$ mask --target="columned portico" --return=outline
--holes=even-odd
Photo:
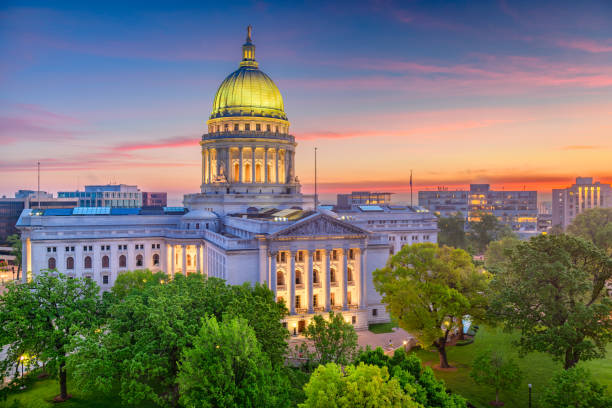
[[[289,314],[295,314],[295,251],[289,251],[289,263],[290,261],[289,278],[287,284],[288,294]]]
[[[308,313],[313,313],[313,293],[314,295],[313,286],[313,257],[315,252],[311,249],[306,253],[307,265],[307,280],[306,291],[307,307]]]
[[[348,255],[349,249],[345,247],[342,251],[342,285],[343,295],[342,306],[343,310],[348,310],[348,305],[347,301],[348,295],[348,269],[347,265],[348,261]]]
[[[325,269],[324,273],[325,277],[325,311],[331,311],[331,302],[330,304],[331,296],[331,281],[330,268],[331,248],[325,248]]]

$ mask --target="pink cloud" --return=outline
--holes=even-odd
[[[612,52],[612,40],[609,40],[604,43],[599,43],[595,41],[586,39],[581,39],[577,40],[560,40],[557,44],[563,47],[579,50],[591,53],[603,53]]]
[[[601,146],[593,145],[567,145],[569,146],[564,146],[559,149],[564,150],[594,150],[603,148]]]
[[[113,148],[113,150],[123,152],[157,149],[169,148],[188,147],[197,146],[201,138],[194,136],[178,136],[165,139],[155,142],[142,142],[130,143],[119,145]]]

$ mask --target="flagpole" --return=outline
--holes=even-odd
[[[411,202],[410,200],[411,206],[412,208],[413,206],[413,185],[412,168],[410,171],[410,194]]]
[[[315,147],[314,150],[314,186],[315,190],[314,199],[314,210],[316,213],[318,205],[317,188],[317,147]]]

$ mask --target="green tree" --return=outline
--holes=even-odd
[[[326,364],[330,362],[341,364],[347,364],[351,362],[357,352],[358,338],[353,326],[345,321],[341,313],[336,314],[332,311],[330,311],[327,319],[320,315],[315,315],[310,323],[304,332],[304,336],[313,342],[314,350],[314,360],[321,364]]]
[[[382,408],[393,407],[418,408],[422,406],[417,403],[403,391],[398,381],[390,377],[386,367],[380,367],[361,363],[357,366],[346,366],[344,375],[339,365],[328,363],[317,368],[304,388],[306,395],[306,401],[298,406],[302,408],[318,408],[327,407],[331,408],[376,407]]]
[[[84,390],[110,394],[116,392],[125,404],[140,405],[150,402],[163,406],[177,406],[179,398],[177,385],[178,365],[183,350],[193,346],[193,340],[201,328],[200,319],[204,316],[214,316],[219,322],[227,318],[240,317],[236,302],[244,301],[243,312],[247,320],[255,318],[252,308],[258,313],[260,321],[255,332],[256,337],[268,355],[276,355],[286,338],[286,329],[280,340],[266,338],[282,334],[272,326],[272,321],[282,328],[276,303],[263,288],[249,290],[226,285],[223,280],[194,274],[188,276],[177,275],[171,280],[164,279],[154,283],[131,288],[123,299],[115,298],[108,309],[108,317],[102,329],[75,340],[75,347],[78,351],[71,359],[77,385]]]
[[[501,321],[508,330],[518,329],[522,333],[517,345],[522,354],[533,351],[548,352],[556,360],[562,360],[566,369],[575,365],[578,361],[604,357],[606,344],[612,339],[612,301],[605,291],[605,282],[612,277],[612,259],[601,250],[585,240],[565,235],[540,235],[520,244],[511,252],[508,266],[496,274],[492,284],[491,312],[493,317]]]
[[[267,355],[262,352],[254,331],[243,318],[232,318],[220,323],[212,316],[203,320],[199,333],[193,340],[193,345],[184,349],[181,358],[177,380],[179,387],[181,404],[187,407],[283,407],[289,405],[286,381],[280,376],[278,371],[274,371]]]
[[[67,390],[67,377],[66,360],[70,349],[69,345],[73,337],[83,335],[88,329],[97,327],[99,323],[99,310],[100,302],[98,286],[91,279],[70,278],[63,274],[51,271],[43,271],[28,283],[12,283],[7,286],[6,291],[0,298],[0,344],[9,345],[6,357],[1,366],[3,372],[15,363],[24,352],[33,355],[49,369],[58,375],[60,387],[59,400],[66,400],[69,396]]]
[[[556,374],[544,391],[540,406],[544,408],[608,408],[612,406],[612,396],[606,391],[606,387],[596,382],[592,377],[591,373],[584,368],[574,367]]]
[[[227,308],[226,314],[229,316],[239,316],[247,319],[249,326],[253,328],[263,351],[267,354],[274,365],[283,365],[285,356],[287,349],[287,341],[289,337],[289,333],[287,329],[283,327],[281,320],[287,315],[288,311],[283,303],[277,303],[273,292],[266,287],[257,283],[253,286],[246,283],[232,288],[232,298]]]
[[[397,379],[405,393],[409,395],[418,403],[425,407],[454,408],[466,408],[466,401],[459,395],[451,394],[447,391],[443,381],[436,379],[430,367],[423,367],[421,362],[417,356],[413,353],[408,353],[401,348],[396,350],[391,358],[385,354],[382,348],[372,350],[368,347],[360,352],[354,364],[364,363],[376,365],[380,367],[387,367],[393,378]]]
[[[439,245],[444,245],[456,248],[467,249],[468,244],[465,229],[465,216],[460,212],[459,212],[449,217],[440,217],[438,220],[438,226],[439,230],[438,237],[438,241]]]
[[[608,255],[612,255],[612,208],[593,208],[585,211],[577,215],[567,229],[567,234],[583,238],[591,242],[608,253]]]
[[[462,328],[462,318],[466,315],[478,316],[483,315],[486,302],[483,290],[486,286],[487,273],[476,271],[468,253],[463,250],[446,247],[440,247],[436,244],[423,243],[404,247],[389,260],[385,268],[374,271],[374,286],[382,296],[392,317],[397,320],[400,326],[415,336],[420,344],[427,347],[433,344],[439,352],[440,366],[444,368],[449,367],[446,352],[446,345],[452,332]]]
[[[498,406],[504,405],[499,400],[499,392],[503,390],[514,390],[520,385],[522,377],[521,371],[516,363],[511,359],[504,359],[500,353],[489,350],[479,354],[473,361],[472,368],[470,375],[477,384],[489,386],[495,390],[495,405]]]
[[[162,272],[154,273],[147,269],[142,270],[138,270],[123,272],[117,276],[117,278],[111,290],[112,295],[116,297],[118,301],[124,299],[131,291],[138,290],[143,290],[146,286],[155,285],[168,280],[168,276]]]
[[[483,212],[474,213],[475,220],[469,222],[469,231],[468,236],[469,240],[474,246],[478,253],[484,253],[490,242],[501,239],[505,237],[514,235],[510,228],[500,222],[496,216]]]
[[[22,242],[18,234],[12,234],[7,237],[7,241],[12,248],[11,255],[15,256],[15,263],[17,267],[17,280],[20,280],[20,272],[22,268]]]
[[[510,251],[516,247],[521,241],[517,238],[513,236],[508,236],[496,241],[490,242],[485,254],[485,261],[484,266],[489,271],[495,271],[506,266]]]

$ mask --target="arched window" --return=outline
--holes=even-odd
[[[187,266],[191,266],[191,255],[188,255],[186,256]]]
[[[240,175],[240,167],[239,163],[235,163],[234,166],[234,181],[238,181],[239,183]]]
[[[56,269],[56,259],[53,257],[52,257],[48,259],[48,269],[52,270]]]
[[[141,267],[143,266],[143,256],[140,254],[136,256],[136,266]]]
[[[271,182],[272,167],[269,163],[267,166],[267,178],[266,182],[269,183]]]
[[[72,257],[68,257],[66,260],[66,269],[71,270],[75,269],[74,268],[74,258]]]
[[[302,284],[302,272],[298,270],[296,270],[295,273],[295,284],[297,285]]]
[[[102,257],[102,268],[109,268],[109,257],[105,255],[105,256]]]
[[[87,269],[91,269],[92,267],[92,258],[90,256],[86,256],[84,260],[84,268]]]
[[[277,274],[277,286],[285,286],[284,275],[282,271],[278,271]]]
[[[353,272],[351,268],[347,268],[347,280],[350,282],[354,281],[353,280]]]
[[[125,255],[121,255],[119,258],[119,267],[121,268],[125,268],[127,264],[127,260]]]
[[[319,283],[319,271],[317,269],[313,269],[313,283]]]
[[[335,269],[331,268],[333,269],[330,269],[330,282],[336,282],[336,273]]]
[[[153,257],[153,265],[155,266],[159,266],[159,254],[154,254]]]

